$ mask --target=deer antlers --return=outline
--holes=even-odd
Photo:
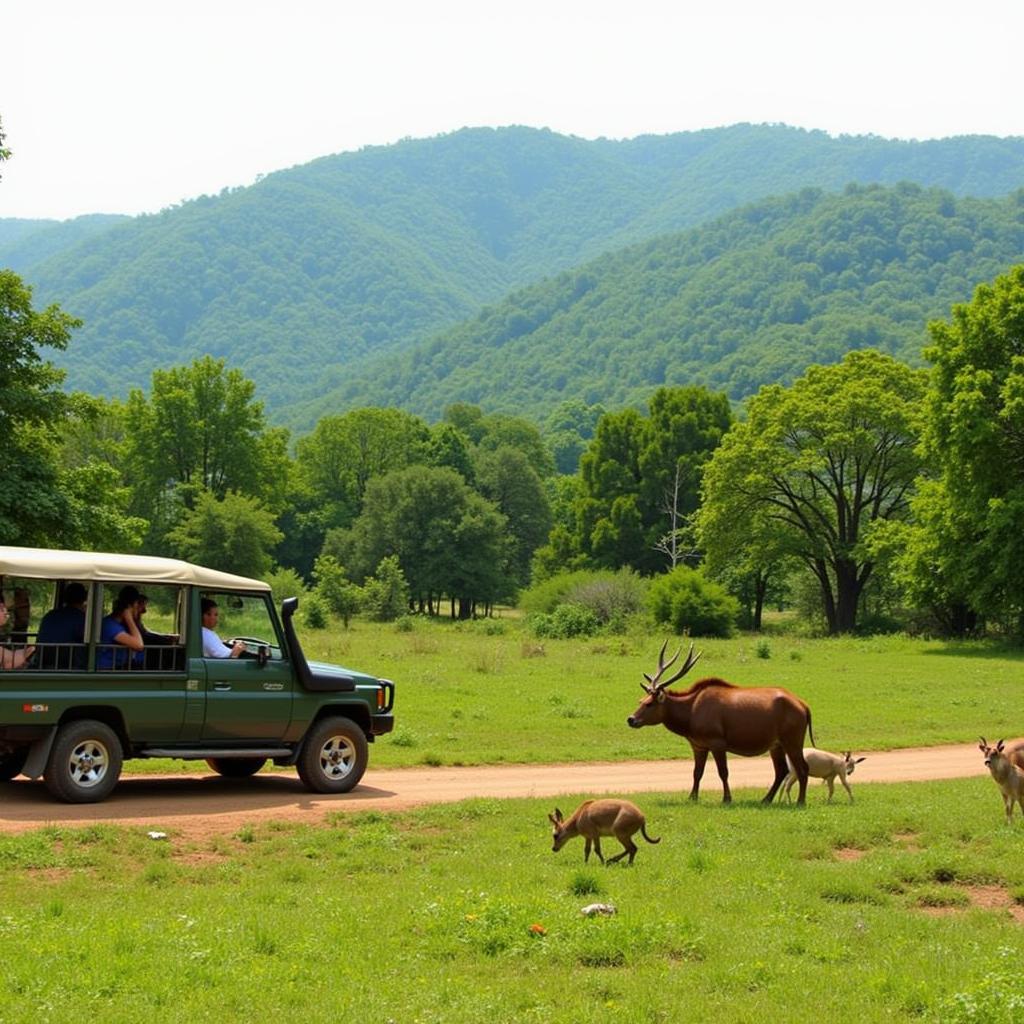
[[[654,676],[643,673],[649,685],[640,684],[647,693],[653,696],[662,691],[690,671],[699,659],[703,652],[699,652],[694,656],[694,646],[692,642],[686,659],[682,667],[670,678],[660,683],[661,677],[677,660],[681,651],[681,646],[667,663],[663,660],[668,643],[667,639],[660,650],[658,661],[658,669]]]

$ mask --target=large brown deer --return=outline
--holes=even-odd
[[[640,683],[648,695],[626,722],[633,728],[660,724],[690,742],[694,758],[693,783],[689,799],[696,800],[709,753],[713,755],[723,786],[723,803],[732,801],[728,778],[727,753],[754,756],[769,752],[775,768],[775,778],[763,801],[769,804],[788,774],[787,756],[796,773],[799,784],[799,804],[805,803],[808,769],[803,753],[805,731],[811,734],[811,711],[804,701],[784,689],[773,687],[738,687],[719,678],[700,679],[684,692],[671,694],[666,689],[691,670],[701,655],[694,656],[692,643],[685,664],[671,677],[662,681],[662,676],[677,660],[682,648],[666,663],[664,659],[667,640],[659,655],[657,672],[653,677],[644,672],[647,684]]]

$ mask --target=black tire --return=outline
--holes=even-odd
[[[104,723],[92,720],[82,720],[69,723],[60,729],[52,747],[44,772],[45,785],[54,797],[68,803],[85,803],[98,802],[106,798],[116,785],[120,775],[123,761],[121,742],[116,733]]]
[[[206,758],[207,765],[216,773],[226,778],[247,778],[258,772],[266,763],[266,758],[251,757],[253,758]]]
[[[354,788],[362,778],[368,763],[368,744],[364,733],[352,720],[342,717],[331,717],[316,723],[307,736],[296,764],[298,775],[308,790],[320,793],[344,793]]]
[[[0,781],[8,781],[12,780],[20,774],[27,760],[28,754],[28,747],[22,750],[18,750],[0,757]]]

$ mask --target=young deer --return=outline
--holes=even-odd
[[[1022,814],[1024,814],[1024,771],[1011,761],[1012,754],[1001,739],[994,747],[988,745],[985,739],[981,736],[978,747],[984,755],[986,765],[1001,790],[1008,823],[1012,823],[1013,806],[1015,802],[1020,805]]]
[[[829,791],[828,802],[832,801],[835,781],[837,776],[847,791],[851,804],[853,800],[852,790],[847,780],[854,772],[855,766],[865,760],[865,756],[854,759],[851,751],[845,751],[842,756],[808,746],[803,751],[810,778],[821,778],[827,783]],[[783,793],[791,800],[791,788],[797,780],[797,774],[790,765],[790,772],[783,784]]]
[[[553,851],[557,852],[569,840],[579,835],[585,837],[585,863],[589,861],[592,845],[600,861],[605,864],[600,845],[600,837],[613,835],[624,847],[623,852],[607,860],[608,864],[615,863],[628,854],[628,863],[632,864],[638,848],[631,838],[638,830],[649,844],[660,843],[660,838],[650,838],[645,831],[645,817],[638,807],[629,801],[615,799],[585,800],[568,820],[564,819],[561,811],[556,808],[553,815],[548,815],[553,827]]]

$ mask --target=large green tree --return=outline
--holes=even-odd
[[[32,290],[12,271],[0,270],[0,438],[0,540],[6,543],[45,544],[66,537],[70,507],[62,485],[56,437],[69,412],[69,401],[61,389],[64,374],[40,355],[40,348],[64,349],[79,321],[52,305],[39,312],[32,308]]]
[[[323,417],[310,434],[300,439],[296,445],[296,462],[315,503],[323,510],[326,528],[350,525],[360,511],[367,486],[373,478],[424,460],[429,433],[423,420],[397,409],[380,408],[361,408],[342,414]]]
[[[413,599],[422,609],[437,612],[442,596],[451,599],[452,607],[461,618],[510,594],[513,585],[507,574],[507,520],[494,505],[472,490],[454,469],[417,465],[372,479],[367,488],[363,509],[346,541],[336,547],[329,542],[324,552],[340,554],[359,576],[368,576],[387,556],[397,556]]]
[[[231,491],[257,499],[273,512],[283,509],[289,502],[290,461],[287,454],[287,431],[266,426],[262,403],[255,398],[255,385],[236,369],[227,369],[223,361],[206,356],[186,366],[154,371],[150,395],[136,389],[130,393],[125,414],[125,467],[133,488],[134,509],[151,520],[152,528],[146,546],[161,551],[166,537],[186,511],[193,511],[202,495],[209,493],[220,501]]]
[[[715,453],[704,473],[705,535],[730,536],[730,528],[720,520],[735,519],[737,523],[768,521],[774,551],[798,557],[818,581],[824,614],[830,633],[846,632],[855,629],[860,598],[876,566],[868,541],[876,523],[905,518],[922,459],[918,452],[927,375],[874,350],[850,352],[838,366],[813,366],[790,387],[766,386],[750,401],[747,419],[733,428]]]
[[[931,343],[924,354],[934,364],[928,402],[927,446],[943,475],[941,492],[930,493],[931,519],[944,522],[944,537],[955,544],[956,556],[921,566],[923,572],[941,572],[943,588],[976,611],[984,608],[989,616],[1002,615],[1011,618],[1018,633],[1024,634],[1024,577],[1019,569],[1024,558],[1024,301],[1024,266],[1016,266],[1008,273],[978,287],[971,302],[953,307],[951,321],[930,324]]]
[[[665,551],[697,508],[702,469],[732,422],[728,399],[699,387],[661,388],[652,396],[647,417],[630,408],[601,417],[594,438],[580,462],[580,490],[575,507],[571,549],[597,566],[616,568],[628,565],[642,572],[656,572],[671,567]]]
[[[275,525],[273,514],[252,497],[229,491],[220,499],[208,490],[200,494],[193,508],[186,511],[179,522],[168,534],[168,540],[174,553],[187,560],[235,574],[258,578],[265,576],[271,567],[271,552],[281,539],[281,534]]]

